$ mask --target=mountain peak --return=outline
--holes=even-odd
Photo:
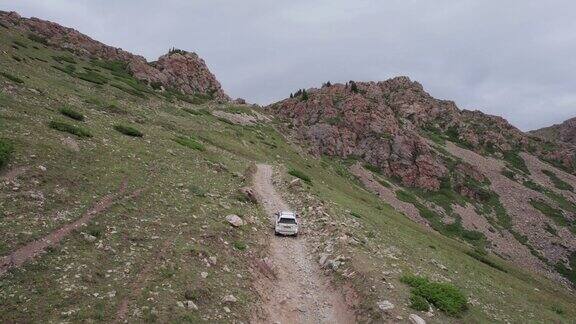
[[[82,56],[110,61],[120,61],[126,63],[130,72],[138,79],[150,83],[160,84],[166,88],[189,94],[197,94],[206,95],[219,101],[228,101],[231,99],[226,95],[216,77],[212,74],[203,60],[195,53],[173,48],[166,54],[162,56],[155,62],[149,63],[144,57],[130,53],[122,49],[106,45],[87,36],[74,29],[61,26],[56,23],[36,18],[23,18],[18,13],[0,11],[0,21],[8,27],[18,29],[26,33],[33,34],[44,43],[49,46],[70,51]]]

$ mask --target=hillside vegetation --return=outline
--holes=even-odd
[[[517,266],[483,249],[481,237],[456,226],[448,236],[410,220],[368,189],[348,169],[356,161],[310,155],[276,130],[284,126],[256,107],[211,101],[206,95],[167,91],[136,79],[118,62],[104,62],[47,46],[42,38],[0,25],[0,168],[0,229],[0,254],[6,273],[0,274],[0,322],[108,322],[127,319],[131,322],[249,322],[260,309],[260,297],[256,291],[272,230],[263,209],[239,191],[249,183],[254,162],[274,165],[277,188],[311,226],[303,236],[313,248],[313,256],[342,293],[350,293],[359,322],[407,319],[414,312],[432,323],[491,322],[569,322],[576,318],[576,297],[566,287],[539,274]],[[42,254],[16,267],[8,257],[17,249],[87,215],[91,219]],[[404,200],[415,204],[423,213],[435,218],[422,192],[402,187]],[[248,224],[234,228],[225,219],[231,213],[239,216]],[[399,190],[402,185],[378,173],[381,182]],[[454,208],[451,200],[446,205],[439,195],[429,200],[447,209]],[[515,183],[522,187],[520,171],[514,170]],[[573,262],[558,271],[571,275]],[[395,305],[393,309],[382,310],[383,300]]]

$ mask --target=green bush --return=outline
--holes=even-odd
[[[460,316],[468,308],[466,296],[456,287],[448,283],[443,283],[431,282],[428,278],[423,277],[408,275],[401,276],[401,282],[405,283],[412,287],[412,294],[420,296],[450,316]]]
[[[199,197],[205,197],[207,192],[206,191],[200,187],[195,185],[190,185],[189,190],[195,195]]]
[[[350,215],[356,218],[362,218],[362,215],[356,212],[350,212]]]
[[[30,33],[27,35],[28,39],[29,39],[33,41],[44,45],[48,45],[48,43],[47,39],[43,37],[36,34]]]
[[[24,43],[17,40],[15,40],[12,42],[18,46],[25,48],[28,48],[28,46]]]
[[[430,306],[426,298],[416,294],[412,294],[410,297],[410,307],[418,311],[422,311],[425,312],[429,311]]]
[[[133,127],[124,125],[115,125],[114,128],[117,131],[128,136],[137,137],[143,137],[144,134],[140,131]]]
[[[299,170],[293,169],[288,172],[288,173],[293,176],[299,178],[307,183],[311,183],[312,181],[310,177]]]
[[[205,151],[205,146],[196,139],[192,137],[186,137],[180,136],[173,140],[176,142],[186,147],[197,150],[201,151]]]
[[[90,82],[101,85],[107,83],[108,79],[95,72],[91,71],[86,72],[78,73],[74,74],[77,78]]]
[[[0,139],[0,169],[7,165],[8,161],[10,158],[14,150],[14,148],[13,144],[9,141],[5,139]]]
[[[56,62],[61,63],[65,62],[73,64],[76,64],[76,62],[74,58],[72,56],[68,55],[62,55],[58,56],[52,56],[52,57]]]
[[[77,136],[83,138],[87,138],[92,137],[92,134],[87,130],[81,127],[80,127],[63,122],[57,121],[52,121],[49,123],[49,127],[62,132],[66,132]]]
[[[235,241],[233,244],[234,248],[236,248],[238,250],[243,251],[247,249],[247,245],[243,242],[239,241]]]
[[[61,114],[66,116],[75,120],[82,121],[85,119],[84,115],[68,107],[63,107],[59,109],[59,111]]]
[[[51,67],[60,71],[67,74],[71,75],[73,74],[75,70],[75,66],[69,64],[64,67],[56,65],[52,65]]]
[[[0,74],[6,78],[14,82],[22,84],[25,82],[23,80],[17,77],[5,72],[1,72]]]
[[[508,152],[504,152],[503,157],[506,162],[508,162],[511,167],[525,174],[530,174],[530,172],[525,162],[522,157],[521,157],[517,151],[506,151]]]
[[[553,183],[557,189],[564,190],[572,191],[575,189],[571,185],[565,182],[559,178],[557,176],[554,172],[544,169],[543,168],[542,173],[543,173],[549,177],[549,178]]]
[[[493,268],[503,272],[507,273],[507,270],[503,268],[503,267],[489,259],[481,252],[476,250],[472,251],[470,251],[466,252],[466,254],[479,261]]]

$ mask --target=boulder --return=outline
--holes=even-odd
[[[387,300],[382,300],[384,301],[379,301],[377,304],[378,308],[382,311],[387,312],[391,310],[395,307],[391,302]]]
[[[233,226],[235,227],[239,227],[245,224],[245,223],[239,216],[232,214],[226,216],[226,220]]]
[[[426,321],[419,316],[415,314],[411,314],[410,313],[409,318],[410,323],[415,324],[426,324]]]
[[[238,301],[236,297],[230,294],[231,295],[227,295],[222,298],[222,301],[225,303],[236,303]]]

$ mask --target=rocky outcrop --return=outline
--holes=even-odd
[[[36,35],[38,39],[42,39],[46,45],[71,51],[82,56],[112,61],[121,61],[127,63],[129,70],[135,78],[152,84],[179,91],[186,94],[202,95],[220,101],[229,101],[230,99],[223,91],[220,84],[215,77],[209,70],[205,63],[197,54],[179,50],[173,50],[159,58],[158,61],[149,63],[144,57],[132,54],[119,48],[111,47],[93,39],[71,28],[64,27],[58,24],[36,18],[24,18],[13,12],[6,12],[0,11],[0,22],[6,27],[19,29],[24,32]]]
[[[576,145],[576,117],[574,117],[563,122],[563,123],[531,131],[530,133],[539,137],[545,140],[554,141],[560,141]]]
[[[340,84],[308,91],[309,100],[304,100],[299,96],[282,101],[269,107],[272,112],[291,124],[296,131],[296,135],[310,144],[309,150],[316,155],[324,154],[344,158],[357,157],[372,165],[376,166],[389,176],[399,178],[405,185],[425,188],[434,190],[439,188],[441,179],[447,171],[441,160],[423,137],[419,135],[412,122],[406,117],[418,115],[427,118],[439,112],[432,106],[420,101],[408,109],[399,109],[418,99],[413,93],[411,86],[419,87],[405,78],[398,78],[391,82],[361,84],[362,93],[352,91],[351,86]],[[384,98],[388,94],[395,94],[391,97]]]
[[[433,149],[430,139],[441,138],[450,140],[460,145],[484,154],[502,154],[509,151],[524,150],[563,165],[568,169],[573,168],[574,151],[559,144],[553,151],[511,125],[504,118],[488,115],[478,111],[460,110],[452,101],[438,100],[426,93],[420,84],[405,77],[397,77],[383,82],[350,82],[346,84],[325,85],[319,89],[300,90],[289,98],[267,107],[267,109],[284,121],[298,138],[308,144],[309,151],[317,155],[325,154],[342,158],[358,158],[382,170],[385,175],[399,179],[404,185],[434,190],[439,188],[443,178],[447,176],[449,163]],[[468,166],[465,173],[475,178],[473,168]],[[467,196],[479,193],[466,192]]]

